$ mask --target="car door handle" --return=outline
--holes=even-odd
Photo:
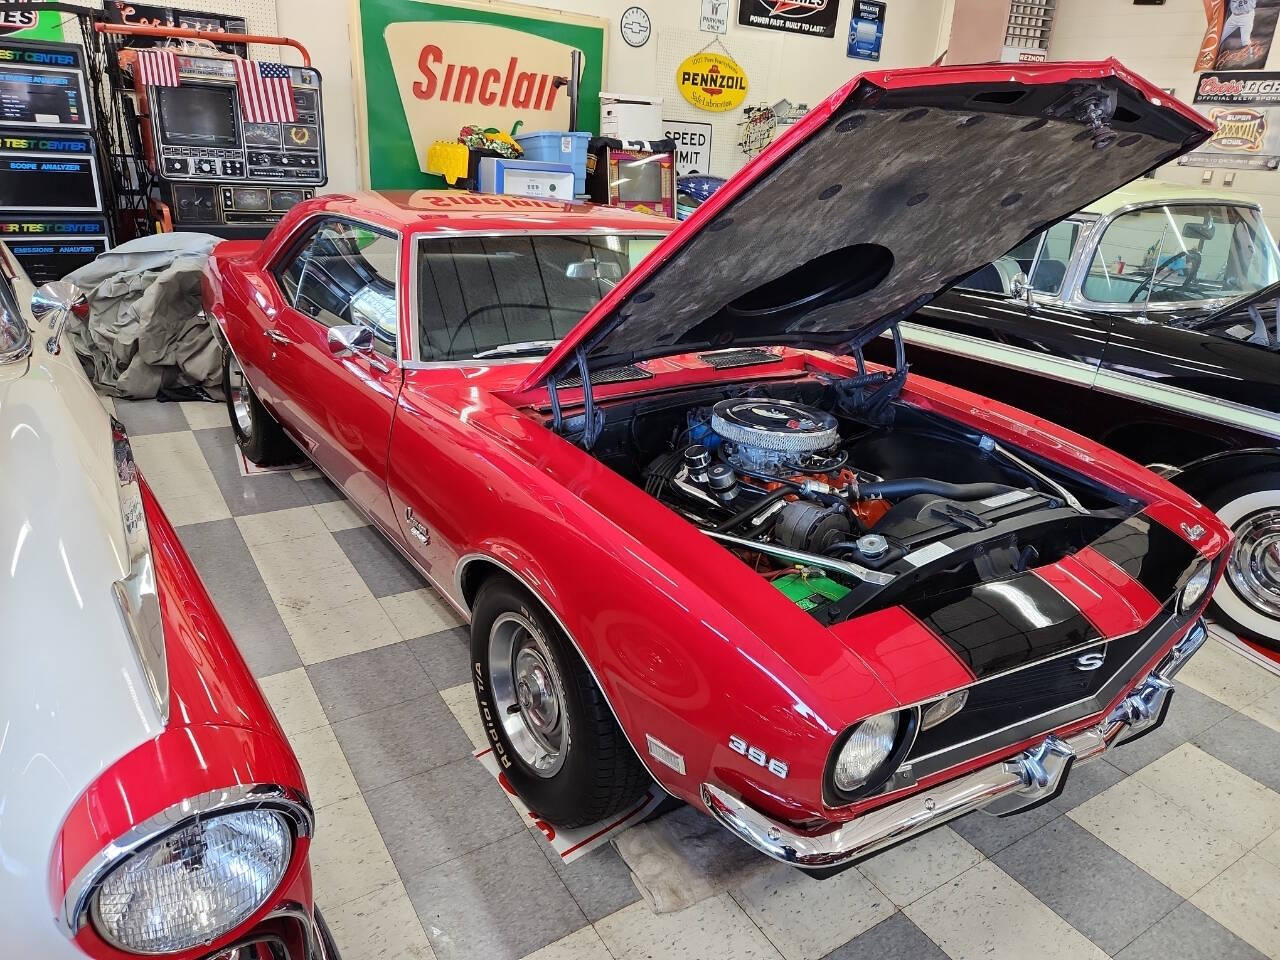
[[[281,333],[274,329],[266,329],[263,334],[275,343],[283,345],[291,344],[293,341]]]

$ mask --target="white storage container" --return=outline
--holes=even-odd
[[[623,140],[657,140],[663,138],[662,109],[662,98],[656,98],[600,92],[601,116],[600,131],[602,136]]]

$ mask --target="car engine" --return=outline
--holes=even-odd
[[[870,427],[801,399],[748,394],[682,409],[684,423],[672,429],[672,440],[641,469],[644,489],[738,555],[803,608],[830,622],[924,591],[938,591],[1009,576],[1054,560],[1082,545],[1133,507],[1103,503],[1091,510],[1057,478],[988,437],[965,436],[937,421]],[[919,465],[962,478],[961,482],[900,472]]]

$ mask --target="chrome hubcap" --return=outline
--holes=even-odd
[[[538,776],[548,778],[555,775],[562,766],[569,741],[568,723],[564,711],[564,686],[557,667],[540,632],[530,621],[515,612],[500,615],[491,628],[489,646],[489,664],[491,688],[506,735],[517,755]]]
[[[228,387],[230,404],[238,428],[242,436],[247,437],[252,435],[253,424],[249,400],[251,392],[240,366],[233,356],[229,361],[229,382]]]
[[[1266,509],[1243,518],[1235,527],[1236,539],[1228,559],[1227,572],[1231,584],[1243,600],[1257,611],[1268,617],[1280,617],[1280,509]]]

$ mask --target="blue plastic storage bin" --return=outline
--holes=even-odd
[[[586,193],[585,185],[587,150],[591,132],[539,131],[530,133],[517,134],[514,138],[524,151],[524,158],[533,161],[570,164],[575,177],[575,196]]]

